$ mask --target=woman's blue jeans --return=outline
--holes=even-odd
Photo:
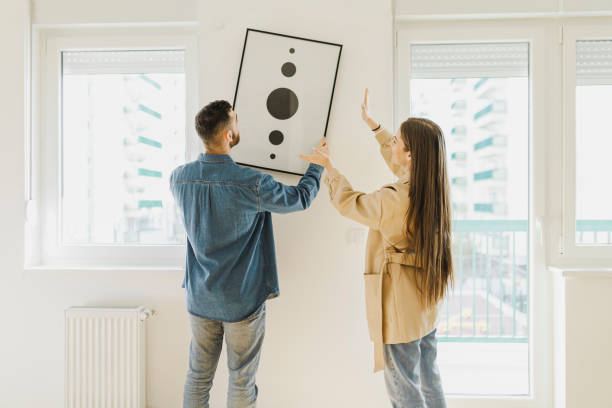
[[[252,314],[242,321],[233,323],[211,320],[189,314],[192,337],[190,347],[189,368],[184,389],[183,408],[209,408],[209,396],[221,352],[224,334],[226,340],[229,374],[229,384],[227,402],[227,408],[255,408],[258,391],[255,381],[265,330],[265,303]]]
[[[389,344],[384,344],[385,366],[385,380],[387,389],[393,408],[445,408],[446,404],[439,371],[436,360],[437,356],[437,341],[435,335],[435,331],[418,340],[409,343]]]

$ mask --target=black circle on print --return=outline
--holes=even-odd
[[[286,62],[286,63],[282,65],[281,70],[282,74],[287,77],[292,77],[296,72],[296,67],[293,63],[289,62]]]
[[[275,159],[276,157],[277,156],[273,153],[271,154],[270,155],[270,159]]]
[[[295,53],[295,49],[294,48],[290,48],[289,52],[292,54]]]
[[[270,143],[274,145],[279,145],[283,142],[284,138],[284,137],[283,133],[277,130],[275,130],[270,133],[269,138]]]
[[[293,91],[287,88],[278,88],[271,92],[267,99],[267,108],[270,114],[275,118],[281,120],[285,120],[290,118],[297,112],[299,103],[297,96]]]

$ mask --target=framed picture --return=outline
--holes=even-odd
[[[310,154],[322,137],[326,135],[341,53],[343,45],[251,29],[247,29],[234,100],[233,108],[237,115],[241,137],[240,143],[232,149],[232,156],[237,163],[249,166],[292,174],[304,175],[309,163],[299,158],[299,154]]]

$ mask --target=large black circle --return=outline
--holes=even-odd
[[[281,70],[282,74],[287,77],[292,77],[296,72],[296,67],[293,63],[289,62],[287,62],[282,65]]]
[[[279,145],[283,142],[284,138],[284,137],[283,133],[277,130],[275,130],[270,133],[269,138],[270,143],[274,145]]]
[[[299,104],[297,96],[293,91],[287,88],[278,88],[271,92],[267,99],[267,108],[270,114],[277,119],[282,120],[288,119],[294,115],[297,112]]]

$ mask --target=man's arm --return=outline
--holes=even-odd
[[[307,209],[318,193],[320,186],[320,178],[324,167],[314,164],[310,164],[305,174],[296,186],[289,186],[276,181],[271,175],[264,174],[258,186],[258,212],[268,211],[278,213],[289,213]]]

